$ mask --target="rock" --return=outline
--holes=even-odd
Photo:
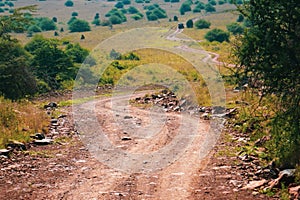
[[[263,179],[262,180],[254,181],[250,181],[247,185],[242,188],[244,190],[248,190],[246,189],[252,190],[258,187],[260,187],[267,183],[267,180]]]
[[[53,142],[53,140],[48,138],[45,138],[40,140],[36,140],[35,139],[34,144],[39,145],[46,145],[54,143]]]
[[[24,143],[17,141],[11,141],[5,146],[8,148],[22,150],[22,151],[27,149],[26,148],[26,147]]]
[[[34,135],[29,137],[40,140],[45,138],[45,135],[42,133],[37,133]]]
[[[123,138],[120,140],[125,141],[133,140],[129,137],[121,137]]]
[[[52,108],[57,108],[57,103],[53,102],[51,102],[46,105],[44,105],[44,109],[50,108],[54,109]]]
[[[289,194],[291,195],[290,198],[291,199],[299,199],[300,197],[300,185],[298,186],[297,186],[289,188]]]
[[[11,151],[12,150],[6,149],[0,149],[0,155],[7,156],[8,156]]]
[[[58,119],[52,119],[50,120],[51,124],[55,124],[58,123]]]
[[[271,189],[276,186],[279,185],[280,182],[285,178],[293,178],[295,174],[295,171],[297,170],[293,169],[286,169],[284,170],[283,170],[279,172],[279,176],[278,178],[274,180],[269,183],[269,187],[267,188]]]
[[[201,118],[205,120],[209,120],[210,118],[210,117],[209,113],[203,113],[201,116]]]

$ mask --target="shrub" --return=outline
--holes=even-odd
[[[27,30],[29,31],[27,32],[33,32],[34,33],[38,32],[42,32],[41,28],[39,26],[35,25],[31,25]]]
[[[78,12],[72,12],[71,16],[74,17],[78,16]]]
[[[214,41],[220,42],[229,41],[229,33],[224,31],[220,29],[216,29],[218,28],[214,29],[206,33],[205,38],[206,39],[211,42]]]
[[[69,0],[65,2],[65,6],[69,7],[73,7],[74,4],[73,1]]]
[[[234,35],[242,34],[244,32],[244,28],[240,25],[237,23],[232,23],[230,24],[229,24],[226,26],[228,31],[232,33]]]
[[[205,11],[208,12],[215,12],[216,10],[214,6],[210,4],[206,4],[205,7]]]
[[[189,28],[193,28],[193,26],[194,24],[192,19],[189,19],[186,23],[186,27]]]
[[[92,24],[97,25],[95,26],[100,26],[101,25],[101,21],[98,19],[94,19],[92,22]]]
[[[123,8],[124,6],[124,4],[123,3],[119,1],[119,3],[118,1],[115,5],[116,8]]]
[[[35,18],[35,20],[34,20],[36,23],[43,31],[56,30],[57,26],[56,28],[56,25],[53,20],[50,19],[46,17],[42,17],[40,18]]]
[[[84,20],[78,19],[76,19],[70,23],[69,26],[69,30],[72,32],[81,32],[90,31],[91,29],[88,22]]]
[[[197,20],[195,23],[195,27],[199,29],[205,29],[210,27],[211,23],[205,20],[201,19]]]
[[[132,6],[131,5],[128,9],[128,13],[133,14],[139,13],[139,10],[136,8]]]

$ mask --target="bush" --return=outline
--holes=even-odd
[[[35,25],[31,25],[27,30],[29,32],[37,33],[38,32],[42,32],[41,28],[39,26]]]
[[[237,19],[237,22],[243,22],[244,20],[244,16],[241,14],[240,14]]]
[[[229,33],[224,31],[220,29],[216,29],[218,28],[214,29],[206,33],[205,38],[206,39],[211,42],[214,41],[220,42],[229,41]]]
[[[132,6],[131,5],[128,9],[128,13],[133,14],[139,13],[139,10],[136,8]]]
[[[56,25],[53,20],[50,19],[46,17],[42,17],[40,18],[35,18],[36,25],[37,25],[42,29],[40,30],[47,31],[52,30],[56,30],[57,26],[56,28]]]
[[[208,12],[215,12],[216,10],[214,6],[210,4],[206,4],[205,7],[205,11]]]
[[[244,28],[240,25],[237,23],[233,23],[226,25],[228,31],[232,33],[234,35],[243,34],[244,30]]]
[[[181,14],[185,14],[183,13],[187,12],[191,11],[191,7],[189,3],[188,2],[184,2],[181,6],[179,10]]]
[[[132,3],[131,2],[130,0],[122,0],[122,1],[124,5],[128,5]]]
[[[57,21],[57,17],[53,17],[52,20],[54,23],[57,23],[58,19]]]
[[[189,19],[186,23],[186,27],[189,28],[193,28],[193,26],[194,24],[192,19]]]
[[[69,0],[65,2],[65,6],[69,7],[73,7],[74,4],[73,1]]]
[[[201,19],[197,20],[195,23],[195,27],[199,29],[205,29],[210,28],[211,23],[205,20]]]
[[[72,12],[71,16],[74,17],[78,16],[78,12]]]
[[[113,15],[109,17],[109,22],[110,20],[111,24],[121,24],[122,23],[122,19],[116,15]]]
[[[178,21],[178,17],[176,16],[174,16],[173,19],[173,21]]]
[[[88,22],[84,20],[78,19],[76,19],[70,23],[69,26],[69,30],[72,32],[81,32],[90,31],[91,29]]]
[[[119,3],[118,1],[115,5],[116,8],[123,8],[124,6],[124,4],[123,3],[119,1]]]
[[[95,26],[100,26],[101,25],[101,21],[98,19],[94,19],[92,22],[92,24],[97,25]]]

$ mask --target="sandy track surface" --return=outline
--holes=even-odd
[[[81,169],[72,177],[61,183],[58,190],[53,191],[52,198],[59,199],[133,199],[189,199],[194,188],[192,187],[194,178],[198,176],[199,170],[203,169],[207,160],[206,156],[211,145],[206,146],[205,140],[215,140],[215,136],[209,139],[210,131],[210,124],[206,121],[201,121],[198,117],[181,114],[159,112],[155,111],[155,114],[149,115],[150,111],[133,107],[127,104],[129,98],[145,95],[145,91],[132,96],[124,95],[113,98],[113,104],[110,98],[100,99],[88,102],[76,107],[74,112],[80,112],[82,122],[87,126],[79,128],[84,132],[82,138],[87,147],[92,153],[93,157],[86,161]],[[121,151],[125,154],[140,154],[140,160],[136,162],[128,162],[124,164],[126,157],[117,157],[113,150],[105,149],[98,145],[96,131],[102,129],[105,134],[111,143],[108,147],[117,149]],[[149,160],[151,153],[156,152],[169,146],[176,142],[184,140],[179,130],[185,131],[189,131],[194,135],[186,140],[188,142],[177,143],[175,148],[168,152],[160,155]],[[89,122],[94,115],[97,119],[98,127]],[[196,127],[188,123],[197,123],[197,130],[189,130]],[[156,133],[146,133],[141,131],[154,130]],[[161,159],[165,159],[169,162],[167,164],[161,163]],[[137,162],[142,162],[141,167],[136,168],[132,165],[140,166]],[[184,128],[180,128],[184,123],[190,127]],[[107,157],[97,156],[97,154],[107,154]],[[112,160],[106,162],[103,158],[109,158]],[[151,165],[156,159],[159,161],[154,165]],[[130,138],[130,140],[122,140],[123,137]],[[119,165],[119,170],[115,167]],[[184,134],[191,136],[189,133]],[[94,134],[87,134],[89,132]]]

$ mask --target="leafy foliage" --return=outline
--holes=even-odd
[[[59,89],[62,81],[67,80],[74,78],[76,73],[76,69],[73,64],[72,59],[64,51],[59,48],[59,41],[52,39],[46,39],[41,36],[35,36],[32,41],[25,45],[25,49],[33,55],[31,63],[31,68],[32,70],[39,80],[41,80],[45,83],[52,89]]]
[[[300,99],[300,47],[299,43],[300,37],[300,2],[297,0],[283,1],[271,0],[269,1],[258,0],[254,1],[250,1],[239,9],[249,22],[249,27],[235,48],[235,54],[240,65],[237,69],[236,73],[241,81],[247,80],[247,82],[251,88],[266,97],[276,97],[277,101],[271,103],[276,105],[276,111],[269,121],[270,132],[272,137],[269,148],[272,157],[277,159],[279,166],[286,167],[290,167],[300,163]]]
[[[90,31],[91,29],[89,23],[87,21],[75,18],[76,19],[72,18],[74,20],[70,21],[69,26],[69,30],[72,32],[81,32]]]
[[[243,33],[244,32],[244,28],[239,24],[234,22],[235,23],[233,23],[226,25],[227,30],[233,34],[234,35],[238,35]]]
[[[220,29],[216,28],[212,30],[206,33],[208,34],[205,35],[205,39],[206,39],[211,42],[214,41],[220,42],[229,41],[229,33],[226,32]]]
[[[195,22],[195,27],[199,29],[205,29],[210,28],[211,23],[203,19],[200,19]]]

